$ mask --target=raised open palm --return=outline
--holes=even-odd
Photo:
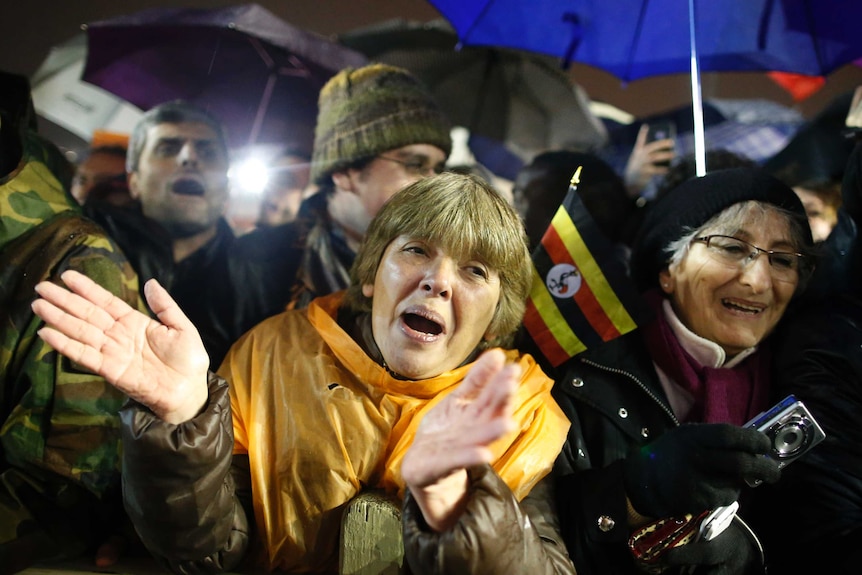
[[[505,355],[499,348],[482,353],[459,387],[425,415],[418,428],[413,442],[403,458],[401,470],[402,476],[420,508],[427,523],[433,530],[442,531],[448,529],[457,518],[467,493],[466,468],[490,462],[492,457],[489,445],[514,427],[512,402],[520,376],[520,367],[516,364],[506,364]]]
[[[158,318],[158,322],[136,310],[82,274],[71,270],[63,273],[61,277],[68,290],[47,281],[39,283],[35,288],[40,297],[32,303],[33,311],[49,325],[38,332],[41,338],[58,351],[80,365],[102,376],[119,390],[148,407],[166,422],[179,423],[193,417],[206,402],[208,357],[197,330],[162,286],[153,279],[146,283],[144,292],[149,305]]]
[[[458,388],[427,413],[418,428],[413,442],[402,462],[402,475],[411,488],[429,485],[458,469],[489,462],[492,456],[487,446],[513,428],[512,401],[520,374],[520,368],[515,364],[505,364],[505,354],[499,349],[487,350],[476,362]]]

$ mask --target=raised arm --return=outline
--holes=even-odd
[[[49,325],[38,332],[46,342],[78,364],[97,373],[138,403],[130,402],[120,412],[123,447],[123,494],[125,508],[145,546],[161,565],[176,573],[215,572],[234,569],[246,554],[251,526],[237,493],[248,492],[248,465],[232,465],[232,417],[226,381],[207,371],[209,361],[197,331],[166,291],[153,279],[145,285],[145,296],[158,321],[133,309],[83,275],[69,271],[60,276],[68,289],[44,281],[35,287],[40,297],[33,304],[34,311]]]
[[[82,274],[67,270],[61,277],[68,290],[50,282],[41,282],[35,287],[39,297],[32,304],[33,310],[48,326],[38,331],[41,338],[61,353],[80,365],[102,376],[119,390],[149,408],[159,417],[169,423],[178,424],[193,418],[206,403],[208,358],[197,330],[162,286],[154,279],[146,283],[144,291],[148,304],[157,317],[157,321],[136,310]]]
[[[624,179],[630,197],[638,197],[653,177],[666,175],[668,171],[667,163],[673,160],[675,156],[673,139],[665,139],[647,142],[649,128],[648,124],[642,124],[637,135],[635,144],[627,162],[624,173]]]

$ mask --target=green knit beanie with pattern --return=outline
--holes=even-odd
[[[383,64],[372,64],[358,69],[347,68],[332,77],[322,89],[319,96],[319,108],[312,159],[311,179],[319,185],[324,183],[332,173],[346,168],[361,159],[373,157],[383,152],[413,144],[430,144],[442,149],[447,155],[451,152],[450,122],[422,83],[407,70]]]

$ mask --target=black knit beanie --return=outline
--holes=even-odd
[[[642,292],[658,286],[660,271],[665,268],[672,254],[668,249],[669,245],[690,231],[699,228],[714,216],[733,205],[744,201],[756,201],[771,204],[796,214],[807,224],[802,227],[806,233],[805,239],[808,249],[813,245],[804,208],[793,190],[760,168],[736,168],[709,172],[704,176],[690,179],[676,187],[652,206],[646,216],[634,241],[631,256],[631,274],[637,288]]]
[[[450,122],[432,96],[416,77],[402,68],[381,64],[372,64],[358,69],[348,68],[341,71],[330,79],[320,92],[311,169],[311,180],[320,185],[334,172],[348,167],[359,160],[375,156],[385,151],[413,144],[429,144],[437,146],[448,155],[451,151]]]

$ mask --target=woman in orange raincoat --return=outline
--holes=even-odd
[[[570,425],[549,394],[552,382],[528,355],[498,349],[509,344],[522,316],[531,280],[531,265],[520,220],[511,207],[490,187],[470,175],[442,174],[416,182],[392,198],[374,219],[352,270],[349,290],[314,300],[307,309],[286,311],[259,324],[235,343],[217,374],[207,373],[208,359],[194,327],[155,280],[144,291],[158,321],[136,312],[74,272],[62,277],[71,292],[52,284],[39,284],[34,309],[50,325],[39,334],[59,351],[99,373],[134,400],[122,412],[125,505],[146,547],[166,566],[175,571],[233,569],[245,558],[254,566],[297,572],[332,570],[337,554],[338,529],[345,504],[364,487],[382,488],[402,496],[408,486],[429,526],[437,532],[452,528],[468,512],[472,483],[489,474],[515,507],[550,471]],[[544,544],[519,518],[516,527],[530,540],[522,560],[533,565]],[[564,549],[552,545],[551,556],[538,561],[571,569]],[[416,450],[404,458],[415,437],[420,437]]]

